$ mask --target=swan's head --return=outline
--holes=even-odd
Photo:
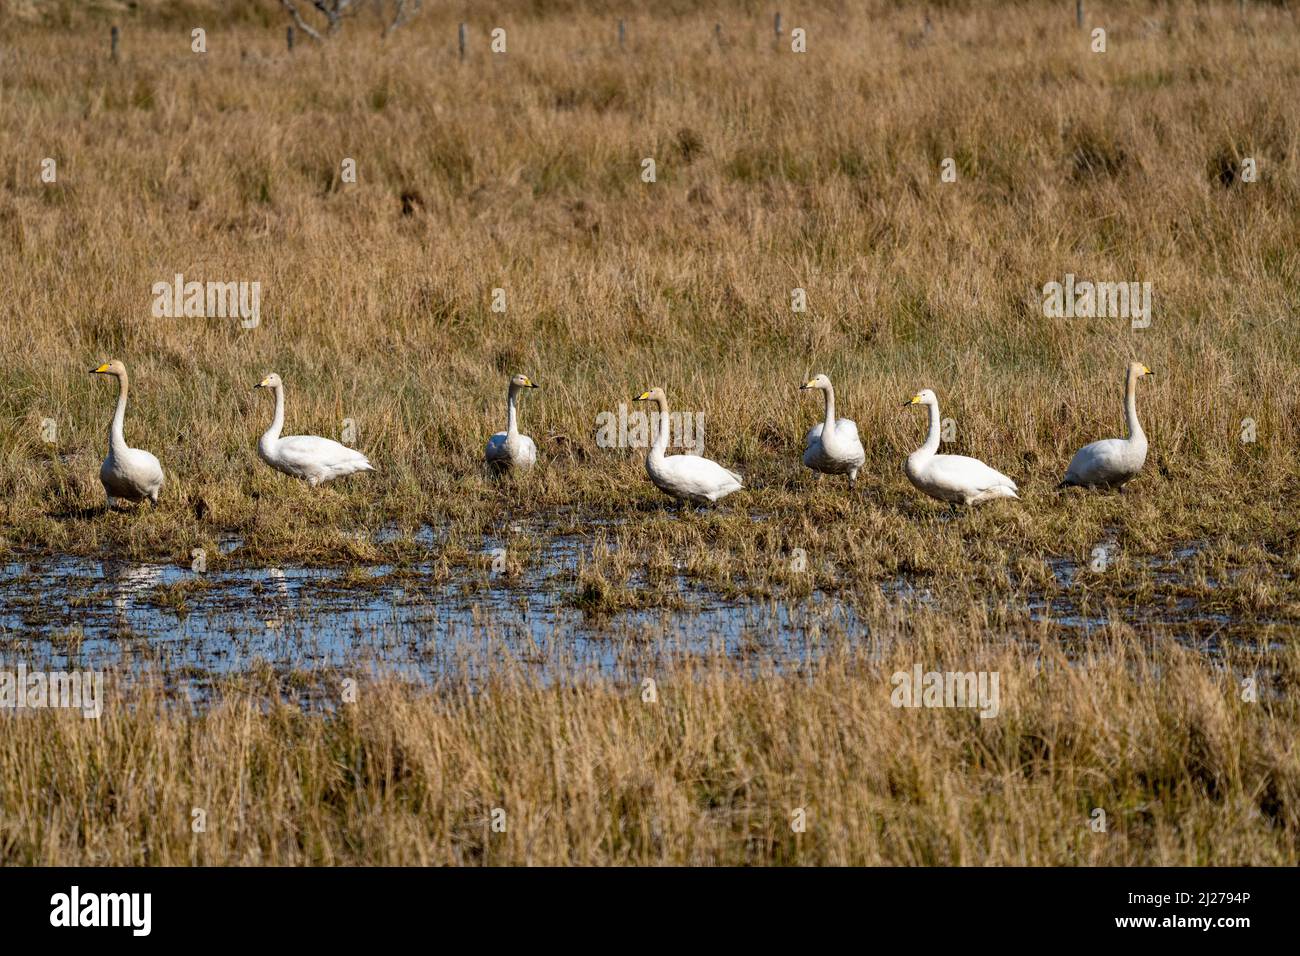
[[[277,373],[270,373],[253,388],[276,388],[282,386],[282,381],[280,377]]]
[[[1154,375],[1154,372],[1142,363],[1134,361],[1129,364],[1128,371],[1129,376],[1136,379],[1145,376]]]
[[[666,402],[666,392],[660,387],[655,387],[640,394],[634,401],[649,401]]]
[[[923,389],[903,404],[904,408],[914,405],[928,405],[937,406],[938,402],[937,397],[933,391],[929,389]]]
[[[120,378],[126,376],[126,369],[123,363],[118,360],[111,360],[94,369],[90,370],[90,374],[103,374],[115,376]]]
[[[818,374],[801,386],[801,390],[818,389],[823,390],[827,390],[831,388],[831,383],[828,377],[824,374]]]
[[[516,374],[511,378],[510,383],[512,388],[535,388],[539,387],[527,376],[522,374]]]

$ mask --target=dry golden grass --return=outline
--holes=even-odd
[[[225,688],[216,705],[199,715],[148,689],[126,698],[110,685],[108,710],[99,721],[48,711],[9,721],[0,742],[0,862],[48,864],[748,864],[1295,865],[1300,859],[1300,763],[1297,759],[1296,655],[1231,651],[1217,668],[1178,646],[1110,632],[1073,662],[1031,630],[1009,645],[922,614],[906,622],[879,620],[876,639],[858,646],[835,642],[804,672],[779,675],[759,662],[670,656],[671,636],[615,680],[581,675],[544,687],[524,671],[492,661],[474,681],[451,675],[438,689],[362,684],[356,700],[325,717],[282,702],[272,680],[251,678]],[[1000,673],[1000,714],[983,721],[971,710],[910,710],[891,707],[891,675],[920,661],[927,668],[984,669]],[[1236,682],[1250,673],[1260,677],[1260,701],[1243,702]],[[656,681],[657,702],[643,703],[642,680]],[[1098,807],[1106,812],[1105,833],[1089,827]],[[206,813],[205,832],[193,832],[194,808]],[[504,833],[491,828],[496,808],[504,809]],[[791,828],[799,807],[808,823],[801,834]]]
[[[763,15],[732,5],[686,15],[646,7],[629,15],[629,49],[618,53],[609,16],[521,4],[490,7],[475,22],[468,62],[456,62],[454,20],[433,10],[382,43],[368,20],[351,24],[336,41],[286,54],[274,7],[124,22],[121,63],[106,59],[104,17],[61,28],[13,22],[4,78],[8,121],[0,132],[0,228],[14,253],[0,259],[4,340],[19,343],[0,372],[0,542],[9,547],[187,561],[197,546],[218,562],[399,560],[402,549],[364,539],[382,525],[434,525],[478,553],[485,529],[531,514],[543,529],[574,513],[622,521],[599,573],[617,580],[625,562],[686,560],[714,584],[764,586],[790,548],[804,547],[864,586],[912,570],[1008,598],[1054,554],[1082,558],[1108,534],[1135,558],[1197,540],[1272,582],[1267,608],[1294,617],[1298,558],[1296,260],[1296,24],[1290,11],[1253,5],[1244,27],[1234,7],[1108,6],[1109,52],[1095,55],[1056,4],[946,7],[922,40],[917,13],[885,5],[800,11],[812,44],[808,55],[772,51]],[[706,453],[746,474],[748,487],[714,517],[668,522],[633,450],[596,447],[596,418],[655,382],[666,385],[676,407],[706,415]],[[922,416],[897,405],[922,385],[934,386],[957,429],[951,450],[978,455],[1020,482],[1026,500],[953,523],[906,484],[899,465],[923,434]],[[259,464],[253,447],[271,408],[251,386],[273,367],[289,381],[289,429],[337,436],[348,417],[380,470],[312,494]],[[112,388],[84,371],[113,354],[135,374],[127,436],[160,456],[169,480],[158,514],[103,515],[97,473]],[[1159,371],[1139,399],[1153,450],[1130,496],[1051,494],[1075,447],[1120,431],[1119,374],[1131,356]],[[828,371],[866,440],[863,493],[851,497],[836,480],[815,484],[799,462],[801,436],[819,412],[795,387],[815,370]],[[1126,320],[1045,320],[1036,289],[1067,274],[1154,284],[1152,327],[1134,331]],[[150,317],[152,283],[174,276],[263,282],[263,324]],[[505,376],[518,368],[544,384],[523,406],[523,427],[540,441],[543,468],[505,495],[481,474],[482,441],[501,425]],[[188,21],[210,23],[207,56],[189,53]],[[1258,160],[1259,182],[1220,181],[1246,155]],[[486,52],[488,24],[508,25],[509,54]],[[58,185],[40,183],[39,160],[58,159]],[[940,183],[939,161],[955,157],[960,181]],[[642,157],[657,158],[659,182],[640,182]],[[809,313],[789,310],[794,286],[809,291]],[[491,289],[507,289],[508,313],[490,312]],[[358,161],[359,183],[340,182],[343,158]],[[226,534],[245,543],[225,559],[214,544]],[[59,424],[57,445],[41,441],[45,418]],[[1245,418],[1257,423],[1257,442],[1240,441]]]
[[[521,519],[541,535],[610,520],[565,598],[596,612],[674,600],[680,570],[726,594],[838,592],[877,622],[893,613],[878,586],[903,576],[934,590],[939,620],[882,624],[901,660],[984,657],[1015,690],[1005,717],[982,723],[967,713],[900,714],[888,706],[887,667],[845,649],[813,674],[746,681],[728,661],[679,665],[655,710],[615,683],[550,688],[507,674],[488,696],[368,689],[360,706],[327,720],[234,700],[190,718],[146,696],[95,725],[54,714],[15,723],[3,743],[0,859],[36,862],[444,862],[1296,862],[1294,639],[1300,614],[1296,210],[1300,208],[1295,11],[1253,2],[1243,24],[1235,5],[1106,4],[1109,53],[1092,54],[1066,3],[933,4],[928,36],[919,11],[887,3],[802,5],[785,22],[808,29],[808,55],[772,51],[767,10],[747,4],[620,4],[618,10],[521,1],[475,7],[468,61],[456,62],[455,13],[433,8],[383,42],[370,20],[288,55],[276,3],[63,7],[50,20],[14,0],[0,7],[0,338],[0,549],[182,561],[206,546],[212,563],[411,561],[424,547],[370,537],[381,526],[439,528],[438,565],[481,562],[483,536]],[[596,416],[655,384],[707,420],[706,454],[745,473],[748,488],[711,514],[667,515],[635,451],[595,446]],[[924,426],[898,403],[929,385],[958,426],[953,451],[979,456],[1019,481],[1025,499],[954,520],[908,486],[900,468]],[[311,493],[259,464],[253,446],[271,411],[252,385],[273,368],[288,382],[288,430],[336,436],[349,417],[379,471]],[[127,438],[160,457],[169,478],[159,511],[104,515],[97,473],[113,396],[85,370],[114,356],[134,375]],[[1120,431],[1120,372],[1132,357],[1158,371],[1139,399],[1152,450],[1145,473],[1124,496],[1051,493],[1074,449]],[[1080,580],[1090,609],[1117,622],[1136,607],[1155,616],[1063,664],[1061,632],[1026,622],[1025,598],[1055,590],[1051,559],[1083,561],[1102,539],[1115,540],[1117,563]],[[812,479],[799,463],[802,436],[819,412],[796,388],[818,370],[834,378],[842,413],[857,420],[868,454],[859,492]],[[1281,673],[1276,701],[1239,703],[1228,664],[1176,649],[1160,616],[1187,596],[1224,613],[1248,663]],[[188,278],[262,282],[262,323],[150,318],[151,286],[180,272]],[[1039,289],[1065,275],[1153,283],[1154,321],[1044,319]],[[480,470],[483,440],[502,426],[505,377],[516,370],[543,384],[522,409],[543,461],[527,482],[501,489]],[[1201,547],[1174,588],[1145,561],[1192,541]],[[1119,807],[1105,839],[1084,828],[1088,806]],[[800,802],[812,807],[809,833],[795,841],[786,816]],[[508,805],[511,830],[488,838],[484,813]],[[214,807],[205,837],[188,832],[190,805]],[[121,62],[107,60],[107,23],[123,24]],[[537,552],[521,541],[511,571],[537,571]],[[507,27],[509,54],[487,53],[487,30]],[[189,53],[189,27],[207,26],[209,54]],[[1259,182],[1233,178],[1244,156],[1258,160]],[[58,160],[58,184],[40,183],[41,158]],[[640,182],[642,158],[657,159],[658,183]],[[791,312],[792,288],[808,290],[809,312]],[[941,184],[938,164],[951,156],[960,180]],[[616,17],[627,16],[628,50],[614,43]],[[489,311],[495,287],[507,289],[507,314]],[[790,572],[792,549],[809,553],[809,571]],[[343,158],[357,160],[358,183],[340,181]],[[43,419],[58,422],[57,444],[42,442]],[[244,544],[224,557],[215,542],[229,534]]]
[[[257,539],[250,554],[348,552],[315,529],[397,520],[443,522],[501,508],[478,466],[485,436],[501,426],[505,374],[523,368],[544,384],[523,412],[549,466],[518,499],[519,510],[602,506],[619,514],[656,499],[634,452],[595,447],[596,415],[661,382],[679,407],[707,415],[706,452],[744,471],[752,488],[736,507],[860,523],[932,515],[899,472],[924,424],[896,406],[923,384],[934,387],[958,428],[954,450],[982,456],[1023,483],[1026,544],[1086,543],[1125,513],[1100,497],[1063,509],[1049,491],[1078,445],[1118,431],[1121,366],[1136,355],[1160,373],[1140,399],[1154,450],[1138,494],[1148,511],[1134,535],[1192,535],[1220,527],[1269,533],[1279,504],[1295,500],[1296,392],[1296,202],[1295,19],[1284,9],[1254,9],[1244,30],[1231,3],[1183,11],[1140,5],[1108,9],[1110,53],[1094,55],[1056,3],[944,9],[924,42],[911,10],[814,7],[796,17],[810,31],[810,54],[773,53],[762,15],[732,5],[681,17],[645,8],[629,16],[630,49],[619,55],[607,17],[502,3],[476,20],[468,63],[455,62],[454,21],[433,11],[382,43],[363,21],[326,46],[286,54],[274,9],[211,25],[207,57],[190,54],[185,28],[125,21],[120,65],[108,62],[103,19],[55,30],[14,24],[5,52],[6,124],[0,134],[3,336],[15,345],[3,373],[0,493],[9,545],[178,557],[223,529]],[[337,436],[348,416],[381,472],[308,496],[259,465],[253,450],[270,406],[251,386],[273,367],[289,382],[289,428]],[[109,354],[127,361],[136,384],[127,435],[159,455],[170,477],[162,512],[123,520],[85,512],[103,503],[96,473],[112,389],[84,372]],[[866,501],[846,515],[839,485],[812,490],[798,460],[800,437],[817,412],[794,388],[812,371],[827,370],[867,440]],[[1119,320],[1044,320],[1035,289],[1065,274],[1153,282],[1156,314],[1149,330]],[[232,321],[150,318],[151,284],[174,276],[262,281],[263,326],[245,331]],[[1259,160],[1260,182],[1221,186],[1218,169],[1248,155]],[[499,21],[511,28],[506,57],[486,53],[486,29]],[[938,182],[942,157],[957,158],[959,183]],[[57,186],[39,182],[42,157],[59,161]],[[808,289],[810,312],[790,312],[793,287]],[[658,159],[659,182],[639,181],[644,156]],[[359,183],[340,182],[342,158],[357,159]],[[494,287],[508,292],[506,316],[488,311]],[[41,442],[42,419],[59,423],[57,446]],[[1258,422],[1258,443],[1238,440],[1245,417]],[[724,23],[725,51],[713,48],[713,22]]]

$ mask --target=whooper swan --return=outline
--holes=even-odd
[[[530,469],[536,463],[537,451],[533,438],[519,433],[517,425],[517,396],[522,389],[534,389],[539,387],[525,375],[517,374],[510,379],[508,394],[508,418],[506,431],[496,433],[490,437],[486,447],[486,460],[489,466],[499,472]]]
[[[284,386],[279,374],[271,373],[254,388],[272,388],[275,398],[274,418],[270,426],[260,438],[257,446],[259,455],[269,466],[289,476],[305,480],[313,489],[321,483],[357,472],[374,470],[366,456],[333,440],[316,436],[300,436],[280,437],[284,421]]]
[[[1018,498],[1016,484],[1009,478],[980,461],[966,456],[936,454],[940,441],[940,415],[937,397],[930,389],[924,389],[905,402],[903,407],[921,404],[929,407],[929,432],[925,444],[906,459],[905,471],[912,484],[927,495],[952,504],[972,505],[999,498]]]
[[[857,475],[866,458],[855,421],[835,417],[835,401],[832,383],[826,375],[819,374],[801,386],[801,390],[820,389],[824,395],[825,421],[814,426],[807,434],[803,463],[813,471],[826,474],[848,474],[850,490],[855,486]]]
[[[666,494],[680,501],[687,501],[697,504],[713,503],[743,487],[741,476],[708,459],[692,455],[665,455],[669,439],[669,406],[663,388],[655,387],[639,395],[634,401],[651,401],[657,403],[659,420],[655,439],[646,456],[646,470],[653,484]]]
[[[111,375],[117,378],[119,391],[115,412],[109,428],[109,449],[100,471],[100,478],[106,493],[108,508],[114,508],[118,498],[138,502],[148,499],[155,508],[165,479],[159,460],[148,451],[131,448],[126,443],[123,430],[129,387],[127,370],[121,361],[113,360],[92,370],[91,374]]]
[[[1094,487],[1116,487],[1120,488],[1139,473],[1144,464],[1148,448],[1148,443],[1137,416],[1135,391],[1138,378],[1155,374],[1141,362],[1131,362],[1126,369],[1125,404],[1128,438],[1102,440],[1086,445],[1075,454],[1069,465],[1064,479],[1057,488],[1073,486]]]

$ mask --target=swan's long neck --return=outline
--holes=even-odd
[[[655,440],[646,458],[663,458],[669,442],[669,408],[666,398],[657,399],[659,421]]]
[[[823,431],[824,435],[833,432],[835,424],[835,401],[833,387],[829,384],[824,388],[825,410],[825,421]]]
[[[933,455],[938,451],[940,440],[940,410],[937,402],[928,403],[929,427],[927,439],[919,452],[928,455]]]
[[[1125,402],[1126,420],[1128,432],[1128,441],[1133,442],[1145,443],[1146,439],[1137,415],[1136,404],[1136,386],[1138,375],[1137,370],[1130,370],[1127,377],[1125,396]]]
[[[272,423],[262,437],[270,441],[276,441],[280,436],[284,422],[284,392],[283,385],[276,385],[273,390],[275,399],[275,405]]]
[[[519,390],[518,386],[511,384],[508,393],[508,416],[507,435],[511,437],[518,435],[517,416],[517,397]]]
[[[127,446],[124,434],[124,419],[128,396],[129,386],[128,376],[124,373],[118,377],[119,392],[115,410],[109,429],[109,439],[110,449],[116,452],[126,451]]]

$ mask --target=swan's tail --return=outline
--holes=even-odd
[[[1002,498],[1020,499],[1015,488],[1008,485],[996,485],[981,492],[966,500],[964,504],[973,505]]]

